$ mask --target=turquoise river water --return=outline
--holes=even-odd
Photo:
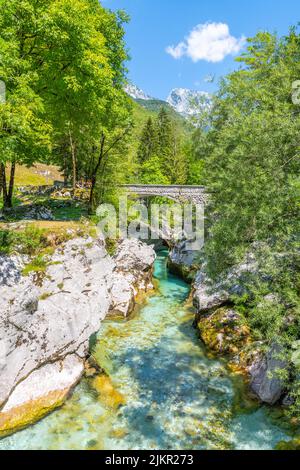
[[[92,379],[84,379],[64,406],[34,425],[0,441],[0,449],[104,449],[108,450],[169,449],[273,449],[279,441],[292,439],[287,427],[283,427],[281,415],[248,399],[240,379],[231,375],[223,361],[208,357],[193,326],[193,312],[187,301],[190,287],[175,276],[168,273],[166,267],[166,253],[160,252],[155,265],[155,276],[159,288],[129,320],[108,320],[104,322],[94,347],[94,356],[110,376],[108,394],[104,397],[95,390]],[[121,399],[123,406],[114,406]]]

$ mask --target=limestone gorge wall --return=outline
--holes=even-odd
[[[205,273],[205,267],[197,273],[194,285],[193,299],[197,312],[196,322],[202,339],[207,347],[219,354],[223,354],[229,357],[231,368],[235,371],[243,372],[249,376],[250,390],[263,402],[273,405],[284,395],[284,385],[277,374],[278,370],[286,368],[286,364],[280,359],[281,347],[274,343],[266,356],[262,351],[262,344],[252,340],[251,331],[244,317],[239,311],[232,300],[232,296],[242,297],[245,292],[243,288],[243,276],[256,269],[255,259],[238,266],[219,284],[212,283]],[[270,308],[272,308],[272,299],[270,299]]]
[[[0,321],[0,437],[35,421],[65,401],[73,387],[78,383],[84,371],[85,360],[89,351],[89,342],[92,335],[99,331],[103,319],[110,314],[128,315],[134,307],[136,295],[141,291],[146,291],[152,288],[152,271],[155,255],[153,248],[144,244],[137,240],[124,240],[119,242],[114,257],[108,256],[103,239],[77,238],[62,244],[49,259],[45,273],[38,275],[22,276],[22,269],[28,260],[14,257],[0,256],[0,296],[1,300]]]
[[[264,279],[264,272],[260,272],[255,247],[248,254],[244,262],[236,266],[219,282],[212,281],[207,275],[205,260],[202,253],[187,250],[187,241],[183,240],[173,245],[169,255],[169,265],[170,269],[192,283],[192,297],[196,312],[196,324],[202,340],[209,350],[221,355],[226,355],[229,359],[229,364],[233,371],[244,373],[249,382],[251,392],[261,401],[273,405],[281,399],[283,404],[291,404],[291,398],[285,394],[285,387],[278,374],[278,370],[286,369],[287,365],[281,357],[282,353],[281,346],[276,343],[272,343],[267,354],[263,352],[262,344],[252,339],[250,329],[244,317],[239,311],[233,299],[241,299],[248,293],[245,287],[252,277]],[[275,295],[271,294],[262,299],[270,309],[275,307],[278,300]]]

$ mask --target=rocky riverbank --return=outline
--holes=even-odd
[[[280,403],[286,406],[292,404],[292,400],[286,391],[286,384],[280,374],[290,367],[284,355],[282,346],[275,342],[271,342],[266,338],[260,341],[254,340],[248,319],[249,303],[256,280],[272,285],[272,280],[267,277],[258,260],[260,246],[254,247],[247,255],[243,263],[235,266],[218,282],[211,280],[207,273],[205,260],[199,252],[191,252],[186,249],[186,241],[182,241],[174,246],[170,252],[168,264],[171,270],[192,282],[192,295],[193,303],[196,309],[196,325],[199,331],[201,339],[209,350],[219,355],[223,355],[229,358],[229,365],[233,371],[244,374],[249,386],[251,393],[261,401],[270,405]],[[275,294],[270,293],[261,299],[262,307],[269,309],[278,308],[279,300]],[[288,310],[286,318],[290,318]]]
[[[190,249],[187,240],[183,240],[177,243],[175,242],[171,243],[171,249],[169,253],[168,262],[168,269],[173,273],[178,275],[184,279],[187,283],[192,283],[199,269],[199,265],[201,264],[201,254],[198,252]]]
[[[90,338],[100,329],[102,320],[109,314],[116,314],[126,316],[134,309],[137,294],[152,289],[152,271],[155,255],[153,248],[135,240],[125,240],[118,243],[114,256],[109,256],[103,240],[89,237],[72,239],[61,244],[52,255],[48,257],[44,271],[25,275],[26,267],[31,260],[27,257],[0,256],[0,296],[2,301],[0,318],[0,436],[6,435],[32,423],[62,404],[80,379],[84,371],[85,360],[88,355]]]
[[[205,275],[205,268],[198,272],[193,287],[193,301],[197,311],[196,322],[202,340],[209,349],[219,354],[229,356],[229,364],[233,371],[244,373],[250,384],[250,391],[263,402],[273,405],[283,398],[285,388],[284,383],[278,376],[278,371],[286,368],[287,364],[280,358],[281,348],[274,342],[266,355],[263,347],[268,345],[264,342],[254,342],[246,315],[242,314],[238,306],[233,299],[237,296],[242,298],[244,291],[243,277],[254,270],[254,266],[251,262],[235,267],[222,284],[215,284]]]

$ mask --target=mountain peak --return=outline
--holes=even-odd
[[[149,101],[153,98],[148,95],[141,89],[135,85],[130,83],[126,85],[124,89],[127,94],[134,99],[140,99]]]
[[[211,96],[209,93],[202,91],[197,91],[184,88],[174,88],[171,92],[166,101],[179,113],[186,116],[190,116],[200,114],[204,110],[208,110],[211,105]]]

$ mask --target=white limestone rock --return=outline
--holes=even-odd
[[[131,278],[126,278],[123,273],[114,272],[111,277],[111,287],[110,294],[111,298],[110,309],[110,315],[121,315],[127,317],[131,312],[134,307],[134,303],[135,292],[133,284],[134,279],[133,276]]]
[[[175,245],[171,250],[169,254],[169,258],[172,263],[179,266],[183,266],[188,268],[193,266],[199,261],[201,256],[199,251],[193,250],[190,247],[191,242],[187,240],[183,240],[175,244]]]
[[[21,271],[24,266],[24,260],[20,257],[14,256],[0,255],[0,286],[12,286],[18,282],[21,278]]]
[[[36,205],[38,206],[31,206],[30,208],[25,214],[23,218],[26,220],[47,220],[51,221],[54,220],[54,216],[51,210],[46,207],[40,206]]]
[[[40,377],[39,394],[46,394],[53,389],[70,388],[77,380],[82,371],[81,362],[87,355],[90,337],[100,329],[101,323],[111,309],[116,309],[126,317],[133,307],[135,298],[139,289],[146,290],[151,287],[152,269],[156,254],[153,249],[137,240],[125,240],[120,243],[114,260],[107,254],[103,239],[79,238],[67,242],[59,248],[50,259],[46,270],[38,285],[34,285],[33,278],[22,276],[19,268],[22,264],[13,258],[5,257],[0,258],[2,276],[0,284],[0,420],[4,409],[20,401],[19,396],[24,395],[24,403],[36,394],[38,379]],[[68,371],[58,375],[57,370]]]
[[[49,394],[49,393],[62,391],[66,395],[80,379],[84,371],[84,362],[77,355],[68,355],[64,360],[53,363],[50,363],[34,371],[19,384],[17,386],[2,409],[2,413],[6,413],[15,408],[30,402],[33,402]]]
[[[118,271],[129,272],[134,275],[138,277],[143,277],[143,273],[148,272],[152,267],[156,257],[153,247],[145,244],[139,240],[135,239],[125,239],[120,242],[114,259]]]
[[[120,314],[125,317],[129,315],[133,309],[135,304],[135,297],[139,291],[147,291],[153,288],[152,279],[152,268],[156,257],[155,252],[152,246],[147,245],[136,239],[127,239],[120,242],[115,256],[114,257],[115,267],[110,280],[111,288],[110,293],[111,297],[110,314]]]
[[[202,313],[207,311],[213,309],[220,307],[226,303],[229,299],[229,294],[222,285],[213,283],[206,274],[204,268],[197,273],[196,278],[194,283],[193,302],[196,308],[198,313]]]
[[[29,278],[22,277],[14,287],[0,286],[0,296],[3,301],[0,312],[0,406],[6,401],[12,389],[33,371],[48,363],[58,361],[73,353],[78,353],[83,357],[87,353],[90,336],[98,330],[109,309],[110,299],[106,277],[112,273],[113,264],[102,243],[89,239],[76,239],[66,243],[65,247],[57,251],[51,260],[52,264],[47,269],[42,287],[36,287]]]
[[[174,243],[169,253],[168,262],[168,267],[171,272],[178,275],[190,283],[194,280],[200,265],[201,265],[201,261],[202,255],[201,251],[193,249],[193,242],[185,239]]]
[[[261,276],[264,274],[259,272],[258,264],[254,255],[251,251],[246,257],[244,262],[233,267],[224,277],[221,281],[217,282],[212,281],[207,274],[206,270],[206,266],[205,262],[195,277],[193,298],[194,304],[200,314],[212,309],[218,308],[227,303],[232,295],[241,297],[248,292],[246,285],[248,280],[254,275]]]

